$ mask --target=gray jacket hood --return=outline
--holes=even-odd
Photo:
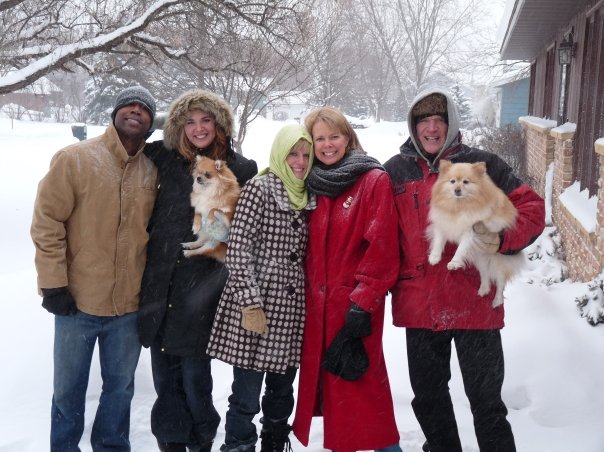
[[[410,139],[419,155],[427,161],[429,160],[422,150],[416,135],[416,124],[412,112],[414,107],[419,101],[432,94],[442,94],[446,99],[447,103],[448,125],[448,132],[445,142],[443,146],[432,160],[437,161],[442,153],[452,145],[458,139],[459,131],[459,114],[455,102],[450,94],[446,91],[439,89],[432,88],[420,92],[413,100],[408,113],[407,121]]]

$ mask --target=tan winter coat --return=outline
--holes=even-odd
[[[139,150],[135,156],[129,157],[112,124],[103,135],[69,146],[57,152],[51,161],[49,172],[39,183],[31,230],[31,234],[36,250],[35,263],[38,272],[38,288],[68,287],[75,299],[79,310],[92,315],[103,316],[123,315],[138,310],[141,280],[146,258],[147,226],[152,211],[157,189],[157,170],[151,161]]]

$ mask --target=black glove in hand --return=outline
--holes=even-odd
[[[358,337],[350,337],[347,333],[344,326],[335,337],[325,353],[323,360],[321,364],[324,369],[337,376],[349,381],[354,381],[361,377],[367,370],[369,366],[369,360],[362,339]]]
[[[372,333],[371,322],[371,314],[361,308],[357,304],[353,303],[346,315],[346,321],[345,328],[348,335],[356,338],[368,336]]]
[[[59,288],[41,289],[43,296],[42,306],[49,312],[56,315],[71,315],[78,312],[75,300],[67,288],[68,287],[61,287]]]

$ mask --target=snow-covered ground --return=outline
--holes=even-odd
[[[587,283],[558,282],[563,264],[548,254],[555,242],[555,229],[549,228],[531,250],[541,255],[541,259],[531,261],[528,267],[506,290],[506,326],[502,331],[506,361],[504,393],[519,452],[604,452],[604,326],[591,327],[578,314],[574,299],[587,292]],[[4,219],[0,224],[0,291],[2,295],[0,325],[0,349],[5,360],[0,373],[0,452],[37,452],[48,450],[50,403],[52,392],[52,363],[53,317],[40,306],[41,301],[36,292],[36,277],[33,261],[34,251],[29,235],[32,207],[38,181],[47,171],[50,158],[56,150],[75,141],[67,124],[23,122],[0,118],[0,203]],[[402,447],[407,452],[420,452],[423,436],[410,407],[412,396],[407,375],[404,330],[388,326],[385,331],[384,341]],[[131,440],[133,452],[156,451],[154,438],[150,432],[149,415],[154,398],[148,349],[144,349],[137,372],[136,391],[132,407]],[[395,153],[407,135],[406,123],[380,123],[357,131],[366,150],[382,162]],[[256,159],[260,168],[267,166],[272,137],[284,123],[260,120],[252,124],[243,148],[245,156]],[[472,419],[457,364],[454,359],[451,389],[465,452],[478,452],[473,432]],[[82,451],[90,451],[89,432],[99,395],[101,383],[98,362],[94,359],[87,399],[87,427],[81,445]],[[225,415],[231,380],[230,367],[215,360],[213,369],[215,381],[214,397],[218,410]],[[322,427],[319,419],[313,422],[309,452],[322,451]],[[224,436],[224,424],[221,424],[216,441],[216,451]],[[103,128],[89,126],[88,137],[102,133]],[[302,451],[303,447],[294,439],[293,450]]]

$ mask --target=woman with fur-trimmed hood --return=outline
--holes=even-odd
[[[231,144],[234,126],[233,114],[228,104],[218,96],[204,90],[192,90],[181,95],[171,106],[164,131],[164,140],[154,142],[146,147],[145,153],[158,168],[159,182],[157,197],[149,226],[149,240],[146,266],[142,282],[138,326],[141,343],[151,349],[153,379],[157,395],[151,414],[151,426],[161,451],[185,452],[187,447],[192,450],[209,452],[221,418],[213,406],[210,357],[205,353],[217,305],[229,273],[221,262],[205,256],[183,257],[182,244],[195,239],[192,229],[194,211],[190,201],[192,186],[191,172],[196,156],[201,155],[226,161],[241,187],[258,172],[256,163],[234,152]]]

